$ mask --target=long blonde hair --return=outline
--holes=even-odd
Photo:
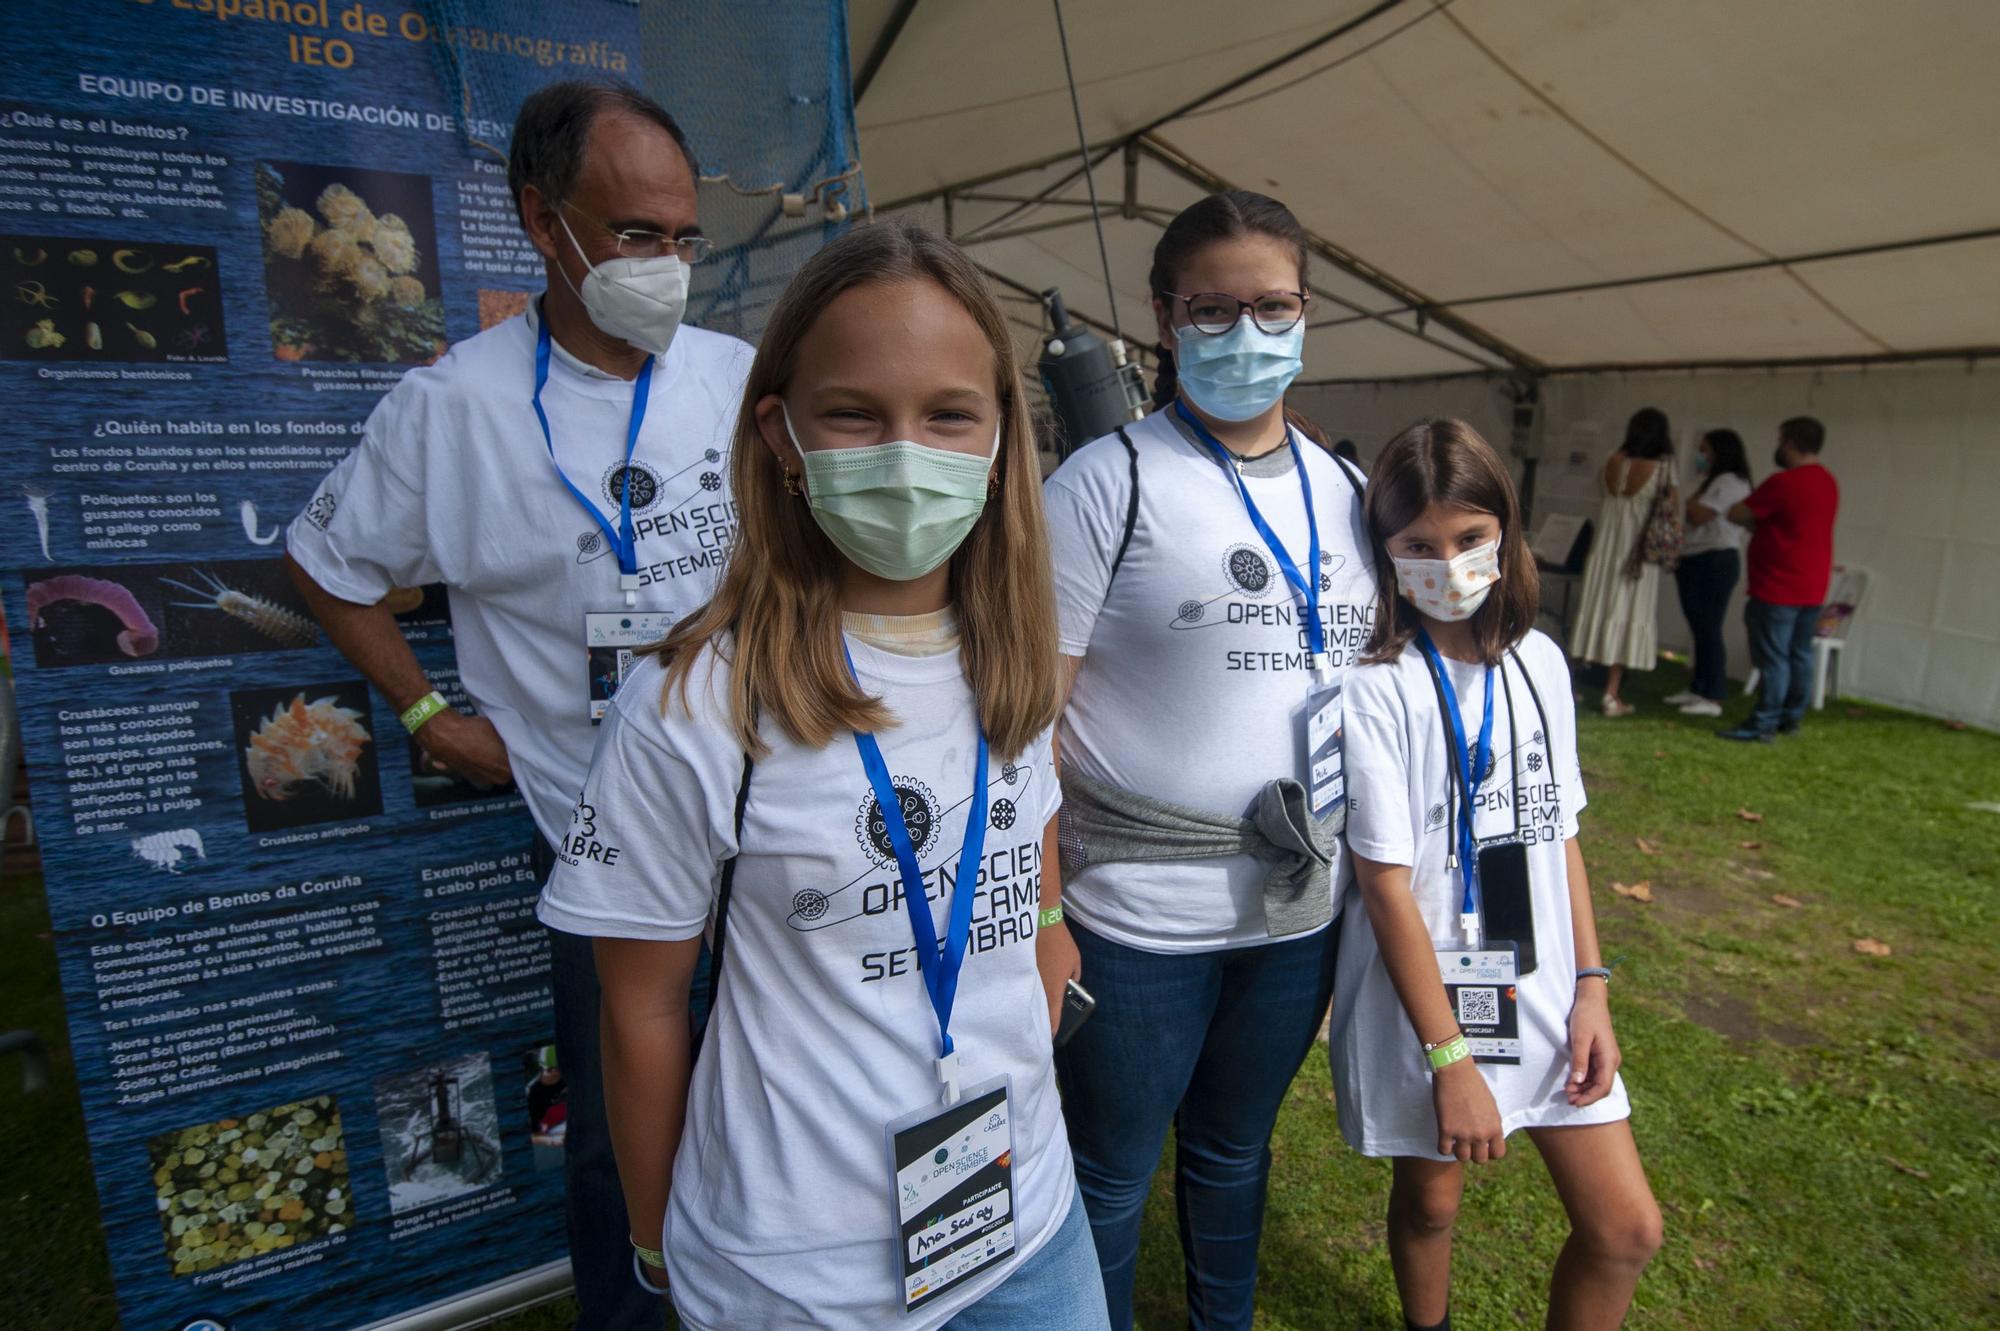
[[[803,340],[831,301],[847,290],[875,282],[929,281],[944,289],[974,319],[993,350],[1003,429],[993,471],[997,486],[969,535],[949,561],[949,590],[958,614],[965,673],[993,751],[1014,758],[1053,722],[1060,706],[1057,630],[1037,455],[1017,359],[1004,314],[975,265],[950,241],[911,223],[892,221],[857,227],[808,259],[777,302],[750,370],[733,440],[731,475],[740,523],[715,596],[656,647],[667,665],[660,706],[685,705],[689,674],[703,646],[713,643],[728,663],[728,699],[738,740],[749,754],[764,755],[759,720],[772,720],[799,744],[818,749],[847,731],[882,731],[896,723],[884,702],[863,692],[848,671],[841,632],[838,552],[811,515],[806,498],[786,493],[779,462],[760,436],[755,406],[788,387]]]

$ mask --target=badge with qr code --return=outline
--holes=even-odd
[[[1437,960],[1448,999],[1476,1063],[1519,1065],[1523,1046],[1518,1030],[1518,957],[1511,943],[1477,951],[1438,951]]]

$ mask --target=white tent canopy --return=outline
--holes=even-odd
[[[1153,341],[1146,280],[1153,243],[1171,215],[1206,190],[1241,185],[1283,198],[1316,239],[1306,382],[1581,368],[1899,360],[2000,350],[2000,171],[1994,169],[1993,128],[2000,120],[2000,7],[1989,0],[1686,0],[1670,5],[1621,0],[1149,0],[1067,0],[1063,11],[1105,224],[1118,323],[1138,343]],[[1110,323],[1052,6],[1030,0],[850,0],[850,36],[863,167],[877,211],[921,210],[1018,293],[1060,285],[1073,312]]]

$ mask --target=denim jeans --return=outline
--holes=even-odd
[[[1054,1237],[993,1290],[946,1322],[940,1331],[1109,1331],[1101,1281],[1085,1208],[1079,1195],[1072,1200],[1070,1213]]]
[[[1735,549],[1716,549],[1682,557],[1675,574],[1683,611],[1693,638],[1694,671],[1690,690],[1701,698],[1720,703],[1727,699],[1726,651],[1724,629],[1728,604],[1740,571],[1741,556]]]
[[[1781,728],[1796,728],[1804,717],[1813,678],[1813,647],[1821,606],[1779,605],[1752,599],[1746,605],[1745,620],[1753,661],[1760,672],[1759,698],[1749,724],[1764,735]]]
[[[1142,1215],[1170,1122],[1176,1131],[1176,1197],[1190,1327],[1197,1331],[1248,1331],[1252,1323],[1259,1245],[1270,1163],[1269,1139],[1281,1103],[1325,1017],[1332,988],[1338,927],[1303,938],[1203,953],[1157,954],[1119,945],[1072,921],[1071,930],[1081,954],[1083,984],[1098,1001],[1093,1016],[1056,1056],[1064,1110],[1114,1331],[1130,1331]]]
[[[656,1331],[665,1325],[665,1300],[641,1292],[633,1278],[630,1226],[606,1119],[599,1048],[600,993],[590,938],[550,930],[557,1058],[566,1083],[567,1116],[564,1143],[565,1213],[575,1294],[580,1308],[574,1331]],[[707,953],[703,948],[691,996],[697,1030],[706,1015]],[[553,849],[537,837],[532,860],[538,879],[545,882],[555,862]]]

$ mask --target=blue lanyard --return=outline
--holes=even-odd
[[[941,948],[923,883],[923,876],[890,773],[874,735],[866,732],[853,732],[861,762],[873,789],[899,867],[903,902],[915,939],[919,967],[938,1023],[940,1042],[939,1070],[951,1099],[957,1100],[955,1047],[948,1028],[967,947],[989,813],[988,772],[989,748],[982,726],[978,735],[975,780],[951,903],[946,941]],[[851,653],[847,656],[850,674],[854,673]]]
[[[1308,639],[1316,674],[1328,670],[1324,626],[1319,615],[1319,574],[1321,549],[1309,478],[1295,435],[1287,425],[1286,442],[1291,451],[1302,490],[1309,533],[1311,578],[1305,576],[1254,502],[1229,451],[1177,398],[1173,408],[1211,451],[1232,480],[1253,525],[1275,559],[1285,580],[1305,603]]]
[[[534,393],[531,401],[559,479],[575,498],[587,509],[616,553],[623,584],[630,591],[636,584],[637,567],[636,540],[631,512],[631,463],[648,405],[650,381],[656,359],[649,354],[636,378],[625,452],[625,469],[621,490],[619,520],[616,530],[591,499],[568,479],[556,457],[550,425],[541,398],[549,373],[553,340],[545,317],[538,319]]]
[[[1463,803],[1456,821],[1457,856],[1464,884],[1461,913],[1469,929],[1475,926],[1479,907],[1476,840],[1473,824],[1476,795],[1485,775],[1492,751],[1493,709],[1493,666],[1486,666],[1484,712],[1476,749],[1468,751],[1465,728],[1455,691],[1438,652],[1427,631],[1419,627],[1417,641],[1438,683],[1449,735],[1450,756],[1458,774]]]

